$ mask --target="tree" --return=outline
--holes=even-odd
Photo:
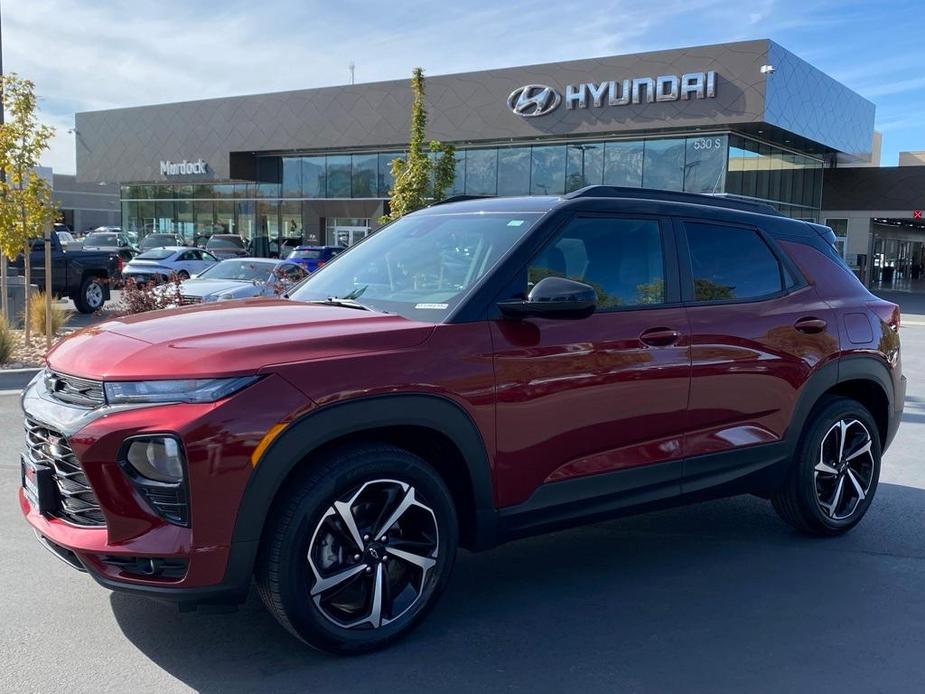
[[[0,95],[6,115],[5,122],[0,127],[0,169],[5,172],[5,179],[0,181],[0,252],[4,259],[14,260],[21,252],[24,256],[25,302],[25,315],[29,316],[29,286],[31,278],[30,256],[31,240],[41,237],[54,220],[56,213],[50,184],[35,171],[42,155],[47,149],[54,132],[53,128],[39,123],[36,113],[37,103],[34,83],[11,73],[4,76],[0,85]],[[2,290],[5,299],[7,289],[6,262],[3,262]],[[25,341],[31,338],[31,322],[25,320]]]
[[[453,184],[455,176],[455,146],[434,140],[426,142],[427,114],[424,101],[425,91],[423,70],[419,66],[413,70],[411,82],[412,93],[411,118],[409,145],[406,159],[396,158],[389,165],[394,182],[390,195],[390,213],[379,220],[383,223],[395,219],[426,206],[430,200],[443,200]]]

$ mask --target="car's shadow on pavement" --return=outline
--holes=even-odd
[[[209,692],[246,691],[406,691],[430,689],[473,692],[516,691],[925,691],[925,537],[925,490],[882,483],[871,511],[862,524],[846,537],[820,540],[802,537],[782,524],[764,500],[742,497],[616,521],[518,542],[481,554],[460,553],[452,584],[436,609],[410,637],[380,653],[343,659],[314,652],[278,627],[253,594],[239,612],[228,614],[184,614],[139,598],[113,594],[111,606],[125,635],[159,666],[194,690]]]

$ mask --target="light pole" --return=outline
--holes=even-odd
[[[9,317],[8,294],[8,266],[6,256],[0,251],[0,294],[2,294],[2,298],[0,298],[0,317],[4,321],[8,321]],[[0,10],[0,84],[2,84],[3,76],[2,49],[2,10]],[[2,96],[2,89],[0,89],[0,126],[4,125],[4,106]],[[6,179],[5,169],[0,168],[0,183],[5,183]]]

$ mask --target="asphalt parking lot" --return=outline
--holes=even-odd
[[[364,657],[339,658],[318,654],[297,643],[267,615],[254,594],[239,612],[224,614],[180,614],[166,606],[108,592],[44,552],[21,517],[16,500],[21,423],[16,395],[0,396],[0,690],[12,692],[190,691],[361,692],[407,691],[642,692],[925,691],[925,463],[925,310],[906,311],[902,336],[909,387],[903,426],[885,459],[878,495],[865,521],[847,537],[827,540],[804,539],[779,521],[768,503],[754,497],[742,497],[605,523],[515,543],[481,554],[461,553],[447,594],[426,622],[407,639],[389,650]]]

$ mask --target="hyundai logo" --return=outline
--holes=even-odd
[[[561,102],[561,96],[554,88],[544,85],[531,84],[515,89],[508,98],[508,105],[514,113],[523,117],[535,117],[545,115],[556,109]]]

